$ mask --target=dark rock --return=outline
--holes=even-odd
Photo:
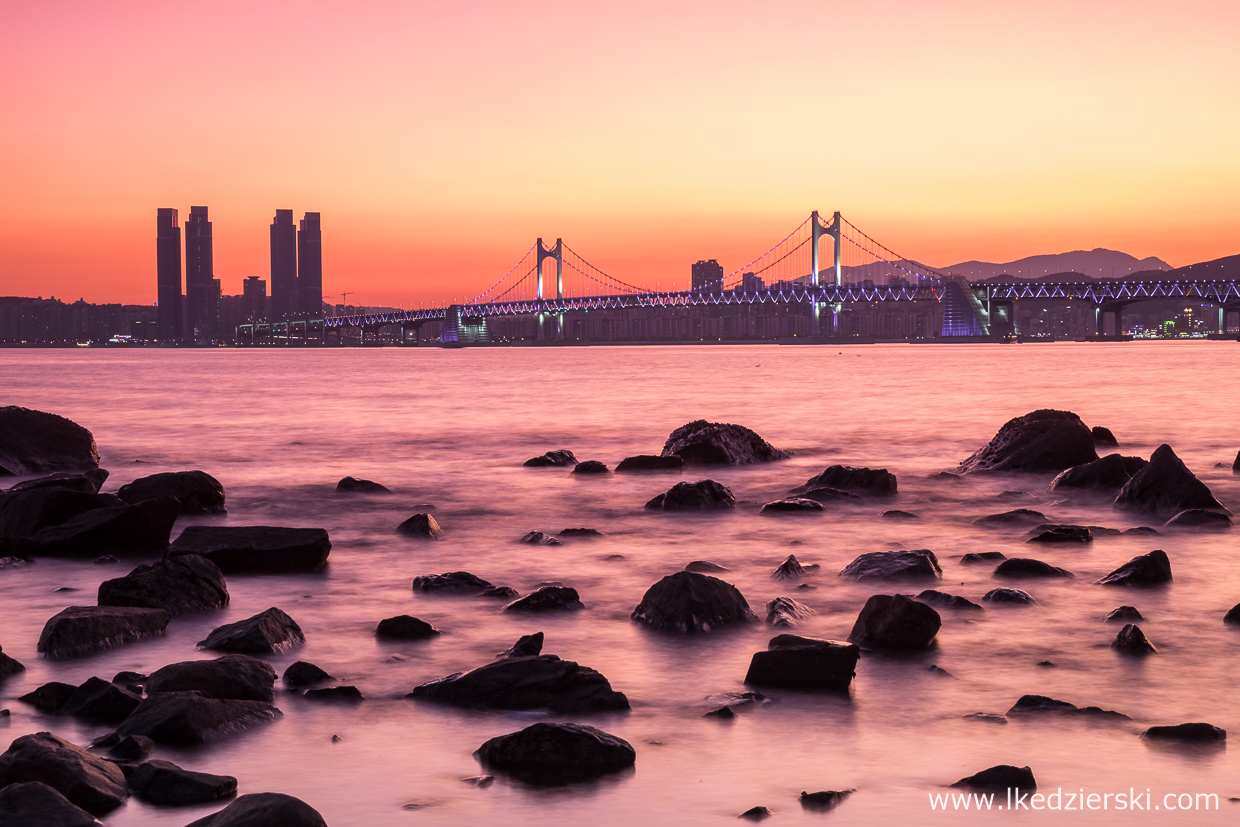
[[[1008,722],[1006,717],[993,713],[979,712],[961,716],[966,720],[980,722],[993,723],[1005,726]]]
[[[1190,743],[1209,743],[1226,741],[1226,730],[1202,721],[1175,725],[1150,727],[1142,733],[1142,737],[1153,740],[1166,740]]]
[[[580,724],[539,722],[517,732],[487,740],[474,754],[486,768],[505,772],[529,783],[540,784],[560,784],[587,780],[626,769],[635,763],[635,750],[627,741],[592,727]]]
[[[282,651],[305,643],[304,634],[296,622],[280,609],[273,607],[257,615],[237,622],[217,627],[203,640],[197,644],[202,648],[241,653],[270,653]]]
[[[127,503],[131,504],[166,496],[176,497],[180,502],[180,513],[189,515],[226,513],[224,488],[218,480],[201,470],[161,473],[137,479],[119,489],[116,495]]]
[[[532,545],[555,546],[562,545],[562,543],[558,538],[540,531],[531,531],[520,538],[519,542]]]
[[[804,808],[814,810],[827,810],[833,808],[839,804],[846,798],[856,791],[855,789],[847,789],[843,790],[833,790],[812,792],[802,791],[799,798],[801,804]]]
[[[440,635],[440,631],[432,625],[420,619],[407,615],[401,615],[380,621],[375,631],[376,637],[404,640],[419,640]]]
[[[740,814],[738,818],[754,821],[759,821],[765,819],[773,814],[770,809],[764,806],[755,806]]]
[[[863,498],[859,495],[851,492],[829,487],[815,487],[799,493],[798,498],[812,501],[822,504],[834,503],[842,501],[859,501]]]
[[[28,539],[42,529],[62,524],[73,518],[96,509],[124,506],[123,502],[113,495],[81,492],[61,487],[39,487],[32,490],[0,492],[0,537],[12,540]]]
[[[101,468],[96,468],[80,473],[61,472],[20,482],[7,490],[11,493],[48,488],[60,488],[88,494],[98,494],[103,484],[109,476],[109,472]]]
[[[142,702],[140,695],[97,677],[92,677],[78,687],[59,710],[59,713],[84,718],[115,722],[123,720]]]
[[[1232,468],[1234,474],[1240,474],[1240,452],[1238,452],[1236,458],[1233,463]]]
[[[941,575],[941,568],[933,551],[924,549],[864,553],[839,572],[840,576],[859,580],[872,579],[938,579]]]
[[[15,659],[3,653],[2,647],[0,647],[0,682],[9,677],[15,674],[25,671],[25,666]]]
[[[1082,526],[1066,525],[1055,525],[1047,528],[1029,539],[1027,543],[1056,544],[1081,544],[1093,542],[1093,533],[1090,528]]]
[[[132,735],[145,736],[160,744],[183,745],[196,745],[280,717],[280,711],[270,704],[259,701],[209,698],[197,691],[157,693],[144,699],[135,711],[118,726],[115,734],[119,740]]]
[[[680,482],[667,491],[658,495],[645,504],[645,508],[649,509],[671,511],[692,511],[725,510],[735,508],[735,499],[730,489],[715,481],[707,479],[693,483]]]
[[[138,672],[125,670],[117,673],[113,678],[112,682],[120,686],[128,688],[132,691],[139,693],[143,690],[150,676]]]
[[[71,684],[53,681],[42,685],[34,690],[18,698],[18,700],[46,713],[58,713],[71,696],[76,692],[78,687]]]
[[[480,593],[479,597],[509,600],[518,596],[519,594],[514,588],[506,586],[501,586],[488,589]]]
[[[1115,499],[1116,507],[1146,513],[1168,515],[1190,509],[1200,509],[1226,511],[1213,495],[1208,487],[1197,479],[1167,444],[1162,444],[1152,455],[1148,464],[1125,484]]]
[[[860,648],[855,644],[804,637],[782,633],[769,641],[767,650],[754,653],[745,678],[745,684],[800,689],[833,690],[847,690],[855,673],[855,668],[860,655]]]
[[[928,479],[932,479],[944,482],[956,483],[961,481],[961,476],[958,474],[946,471],[943,471],[928,475]]]
[[[424,540],[438,540],[442,533],[442,528],[430,513],[416,513],[396,527],[398,533],[407,537]]]
[[[544,642],[544,632],[538,632],[533,634],[521,636],[514,645],[499,655],[499,658],[528,657],[540,655]]]
[[[166,806],[181,806],[207,803],[234,796],[237,790],[237,778],[189,771],[170,762],[159,760],[153,760],[140,765],[129,778],[129,788],[136,797],[151,804]]]
[[[1126,535],[1134,535],[1157,536],[1162,533],[1151,527],[1141,526],[1127,529],[1121,532]]]
[[[953,787],[962,787],[999,793],[1004,793],[1009,790],[1016,790],[1033,792],[1038,788],[1030,767],[1017,767],[1010,765],[998,765],[964,778],[951,785]]]
[[[729,706],[724,706],[717,709],[704,713],[703,717],[711,717],[729,720],[736,718],[736,712]]]
[[[66,608],[48,620],[43,629],[38,642],[37,651],[51,658],[73,657],[100,651],[133,641],[164,634],[171,617],[167,611],[160,609],[125,607],[91,606]]]
[[[265,792],[241,796],[222,810],[190,823],[187,827],[327,827],[326,822],[317,811],[301,800],[284,794]]]
[[[1094,438],[1095,444],[1107,447],[1118,447],[1119,443],[1111,431],[1105,427],[1099,426],[1094,426],[1091,430],[1091,434]]]
[[[952,609],[982,611],[984,607],[963,597],[949,594],[935,590],[924,590],[915,597],[919,601],[943,609]]]
[[[392,494],[391,490],[385,486],[374,481],[346,476],[339,481],[335,490],[340,493],[369,494]]]
[[[588,460],[578,464],[571,473],[576,474],[605,474],[610,472],[605,464],[600,461],[594,460]]]
[[[726,567],[706,561],[692,561],[684,567],[684,571],[707,574],[712,574],[729,571]]]
[[[544,455],[532,458],[522,464],[527,467],[565,467],[577,465],[578,461],[570,450],[555,450],[546,452]]]
[[[1087,490],[1114,495],[1136,474],[1148,464],[1143,458],[1122,456],[1118,454],[1110,454],[1099,459],[1067,469],[1059,474],[1050,484],[1050,491],[1073,490]]]
[[[1019,715],[1062,714],[1077,716],[1122,720],[1127,720],[1128,716],[1118,712],[1102,709],[1096,706],[1079,707],[1071,703],[1043,696],[1029,694],[1021,697],[1007,712],[1008,716]]]
[[[198,691],[210,698],[265,701],[272,702],[274,695],[275,670],[266,661],[243,654],[230,654],[211,660],[188,661],[170,664],[152,673],[147,680],[148,693],[152,695],[167,692]]]
[[[768,624],[778,627],[795,627],[799,621],[816,614],[815,610],[789,597],[777,597],[766,604],[766,620]]]
[[[468,572],[461,571],[435,575],[426,575],[415,577],[413,581],[413,591],[418,592],[438,594],[467,595],[476,595],[493,588],[493,584]]]
[[[920,516],[914,513],[900,510],[889,510],[884,512],[879,516],[883,519],[897,521],[904,521],[921,520]]]
[[[908,649],[924,648],[930,645],[941,625],[941,618],[935,610],[926,604],[914,601],[902,595],[873,595],[867,601],[860,613],[849,636],[849,640],[862,646],[877,648]]]
[[[681,571],[663,578],[649,588],[631,615],[632,620],[643,623],[657,629],[682,632],[699,631],[707,632],[729,624],[749,622],[757,619],[742,594],[735,586],[713,577],[695,572]]]
[[[1228,515],[1221,512],[1201,509],[1190,509],[1179,513],[1164,523],[1166,527],[1187,528],[1209,530],[1225,530],[1232,528],[1232,520]]]
[[[973,524],[979,526],[986,527],[1017,526],[1032,525],[1045,522],[1047,518],[1039,511],[1024,508],[1020,508],[1009,511],[991,515],[974,520]]]
[[[804,485],[792,489],[789,494],[799,495],[817,488],[827,488],[840,490],[868,497],[894,497],[897,493],[897,477],[885,469],[858,468],[840,465],[828,466],[821,474],[810,478]]]
[[[613,690],[605,677],[593,669],[550,655],[504,658],[463,673],[457,673],[417,686],[408,697],[472,708],[486,708],[512,710],[547,709],[560,714],[576,714],[630,709],[629,703],[624,694]]]
[[[5,569],[15,568],[27,565],[32,562],[24,558],[11,556],[0,556],[0,570]],[[0,540],[0,546],[4,542]]]
[[[927,671],[942,677],[954,678],[955,676],[945,669],[933,664],[928,667]]]
[[[962,556],[961,561],[962,564],[979,564],[1005,560],[1006,556],[1002,552],[994,551],[988,552],[970,552]]]
[[[590,528],[576,527],[562,529],[558,534],[559,537],[589,540],[607,536],[603,532]]]
[[[1157,649],[1150,643],[1140,628],[1134,623],[1126,624],[1112,643],[1110,647],[1124,654],[1133,655],[1144,655],[1157,653]]]
[[[60,524],[44,527],[30,537],[30,554],[63,557],[90,557],[103,553],[129,554],[161,551],[167,548],[169,537],[179,509],[179,501],[173,497],[161,497],[136,504],[98,508],[86,511]]]
[[[1027,577],[1050,578],[1071,578],[1075,576],[1069,571],[1032,558],[1009,558],[1000,563],[993,572],[994,577]]]
[[[687,465],[683,457],[673,456],[637,455],[623,459],[616,467],[616,473],[651,472],[681,472]]]
[[[1224,622],[1231,623],[1240,624],[1240,604],[1236,604],[1224,617]]]
[[[1103,617],[1103,620],[1107,622],[1120,622],[1129,623],[1142,621],[1146,620],[1135,607],[1129,606],[1122,606],[1113,610]]]
[[[94,439],[91,432],[70,420],[57,415],[11,405],[0,407],[0,476],[86,471],[98,467],[99,457]]]
[[[560,611],[573,611],[583,609],[583,605],[576,590],[570,587],[558,586],[544,586],[537,589],[528,595],[510,603],[504,607],[504,611],[535,612]]]
[[[348,685],[344,685],[326,688],[314,688],[306,690],[303,694],[304,698],[314,701],[333,703],[356,703],[365,700],[364,696],[356,686]]]
[[[1037,605],[1037,601],[1028,593],[1020,589],[1008,588],[996,588],[986,593],[982,598],[983,602],[988,602],[1021,605]]]
[[[112,763],[97,757],[49,732],[38,733],[17,737],[0,757],[0,787],[26,782],[39,782],[53,788],[75,805],[96,816],[105,814],[119,807],[129,795],[123,772]]]
[[[169,549],[169,555],[189,553],[201,554],[217,565],[223,573],[304,571],[317,569],[326,563],[331,547],[327,531],[319,528],[294,528],[263,526],[218,526],[192,525],[185,528]]]
[[[58,791],[42,782],[12,783],[0,790],[0,823],[8,827],[97,827],[100,823],[91,814],[74,804]]]
[[[301,661],[297,661],[289,666],[283,674],[282,679],[286,685],[294,688],[312,685],[334,679],[331,675],[312,663]]]
[[[789,454],[772,446],[755,432],[743,426],[723,423],[711,423],[704,420],[696,420],[678,428],[669,435],[661,453],[663,457],[678,456],[693,465],[742,465],[768,462],[787,458]]]
[[[791,497],[767,503],[761,508],[760,513],[769,514],[822,514],[825,510],[822,504],[814,500],[806,498]]]
[[[1169,582],[1173,579],[1169,559],[1163,550],[1156,550],[1146,554],[1135,557],[1101,579],[1097,583],[1103,585],[1142,586],[1160,585]]]
[[[135,735],[122,739],[109,749],[108,756],[123,761],[143,761],[153,750],[155,745],[153,740],[145,736]]]
[[[103,606],[125,606],[163,609],[174,615],[190,612],[198,612],[227,606],[230,598],[222,572],[212,561],[198,554],[183,554],[164,558],[153,564],[142,564],[123,577],[104,581],[98,589],[98,605]]]
[[[1002,471],[1040,472],[1057,472],[1098,459],[1093,435],[1076,414],[1064,411],[1041,409],[1006,422],[988,444],[961,463],[958,470],[962,473]]]
[[[802,566],[794,555],[790,555],[769,575],[774,579],[794,579],[807,575],[806,569]]]

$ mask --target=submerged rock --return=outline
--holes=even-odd
[[[166,806],[181,806],[207,803],[235,796],[237,789],[237,778],[230,776],[223,776],[186,770],[168,761],[154,760],[141,764],[129,777],[128,782],[130,789],[137,798],[152,804]]]
[[[800,564],[795,555],[790,555],[769,575],[774,579],[796,579],[807,575],[807,569]],[[685,570],[690,570],[687,566]]]
[[[1050,491],[1081,490],[1093,491],[1114,495],[1136,474],[1148,464],[1142,457],[1128,457],[1117,454],[1111,454],[1093,461],[1067,469],[1056,476],[1049,486]]]
[[[1157,653],[1157,649],[1150,643],[1138,625],[1134,623],[1126,624],[1111,644],[1111,648],[1124,654],[1133,655],[1144,655]]]
[[[1010,558],[1005,560],[996,567],[993,573],[994,577],[1027,577],[1050,578],[1071,578],[1075,576],[1069,571],[1032,558]]]
[[[800,689],[847,690],[855,674],[855,668],[860,656],[860,647],[855,644],[783,634],[770,639],[767,650],[754,653],[745,680],[745,684]]]
[[[986,516],[973,521],[974,525],[985,527],[1000,527],[1034,525],[1046,522],[1047,518],[1043,513],[1032,509],[1020,508],[1004,512]]]
[[[685,468],[686,464],[684,457],[674,455],[670,456],[641,455],[624,458],[616,467],[616,473],[653,472],[680,472]]]
[[[958,468],[961,473],[1004,471],[1039,472],[1058,472],[1074,466],[1090,462],[1098,458],[1093,435],[1074,412],[1042,409],[1012,419],[1005,423],[987,445],[962,462]]]
[[[787,458],[789,454],[774,447],[755,432],[743,426],[724,423],[713,423],[702,420],[696,420],[678,428],[670,434],[661,452],[662,456],[679,456],[691,465],[742,465],[768,462]]]
[[[25,667],[19,661],[4,653],[2,647],[0,647],[0,682],[9,677],[19,673],[25,671]]]
[[[522,464],[527,467],[565,467],[577,465],[578,461],[570,450],[563,449],[559,450],[548,451],[543,455],[529,459]]]
[[[794,627],[801,620],[816,614],[815,610],[789,597],[778,597],[766,603],[766,622],[772,626],[781,627]]]
[[[985,602],[1000,603],[1018,605],[1037,605],[1037,601],[1028,593],[1020,589],[1008,588],[996,588],[986,593],[981,600]]]
[[[441,632],[431,624],[418,618],[407,615],[402,615],[384,619],[380,621],[375,631],[376,637],[403,640],[420,640],[438,636]]]
[[[804,485],[797,487],[788,493],[795,495],[800,495],[821,488],[835,489],[867,497],[896,497],[898,485],[896,476],[885,469],[860,468],[840,465],[833,465],[806,481]]]
[[[61,523],[40,529],[30,537],[29,554],[34,555],[61,557],[92,557],[101,553],[130,554],[162,551],[168,547],[169,537],[179,511],[179,501],[173,497],[161,497],[136,504],[104,507],[83,512]]]
[[[915,597],[919,601],[940,608],[962,610],[983,611],[984,607],[961,596],[952,595],[936,590],[929,589],[921,592]]]
[[[415,687],[408,697],[465,707],[513,710],[547,709],[560,714],[576,714],[630,709],[625,694],[613,690],[607,679],[595,670],[551,655],[504,658],[463,673],[459,672]]]
[[[812,499],[796,497],[792,497],[767,503],[761,508],[760,513],[773,515],[784,514],[822,514],[825,510],[822,504]]]
[[[900,649],[916,649],[929,647],[941,625],[941,618],[935,610],[924,603],[914,601],[902,595],[872,595],[859,614],[848,639],[852,642],[866,647]]]
[[[100,823],[90,813],[74,804],[57,790],[40,781],[11,783],[0,790],[0,823],[8,827],[97,827]]]
[[[272,702],[274,695],[275,670],[266,661],[243,654],[232,654],[211,660],[188,661],[170,664],[152,672],[147,681],[147,690],[150,695],[167,692],[198,691],[209,698],[251,700]]]
[[[180,513],[190,515],[226,513],[224,488],[216,478],[200,470],[161,473],[139,478],[119,489],[116,496],[131,504],[166,496],[176,497],[180,502]]]
[[[1027,541],[1028,543],[1051,544],[1082,544],[1094,542],[1093,532],[1089,527],[1072,525],[1054,525],[1045,527]]]
[[[557,586],[544,586],[537,589],[528,595],[510,603],[503,608],[505,612],[536,612],[559,611],[574,611],[584,609],[584,605],[581,601],[577,591],[571,587]]]
[[[755,806],[745,811],[737,817],[752,821],[760,821],[774,814],[771,810],[764,806]]]
[[[693,483],[679,482],[667,491],[656,496],[646,503],[645,509],[671,511],[695,511],[728,510],[735,508],[736,502],[731,490],[716,481],[707,479]]]
[[[98,467],[99,459],[95,441],[90,431],[65,417],[17,406],[0,406],[0,476],[87,471]]]
[[[532,545],[555,546],[562,545],[562,543],[558,538],[541,531],[531,531],[520,538],[519,542]]]
[[[571,473],[576,474],[588,475],[595,474],[606,474],[610,472],[605,464],[600,461],[594,460],[587,460],[578,464]]]
[[[286,668],[282,676],[284,683],[290,687],[295,688],[308,686],[334,679],[330,674],[316,665],[303,661],[297,661]]]
[[[494,584],[468,572],[462,571],[440,574],[424,575],[415,577],[412,584],[413,591],[431,594],[470,595],[477,595],[494,588]]]
[[[156,693],[145,699],[117,728],[116,737],[120,739],[139,734],[148,737],[157,743],[175,745],[197,745],[280,717],[280,711],[270,704],[260,701],[210,698],[197,691]]]
[[[42,529],[62,524],[73,518],[96,509],[125,506],[115,495],[84,492],[57,486],[0,492],[0,537],[10,541],[27,540]]]
[[[1150,727],[1141,734],[1143,738],[1154,740],[1175,741],[1185,743],[1213,743],[1225,741],[1226,737],[1226,731],[1219,727],[1203,722],[1194,722],[1175,725]]]
[[[581,724],[539,722],[517,732],[489,739],[474,754],[486,768],[504,772],[533,784],[559,784],[588,780],[626,769],[635,763],[635,750],[627,741],[598,729]]]
[[[1120,720],[1128,720],[1128,716],[1118,712],[1103,709],[1096,706],[1079,707],[1069,702],[1058,700],[1045,696],[1029,694],[1021,697],[1007,712],[1008,716],[1048,714],[1064,714]]]
[[[804,491],[798,495],[798,498],[812,501],[822,504],[835,503],[843,501],[859,501],[863,498],[859,495],[851,492],[829,487],[815,487]]]
[[[52,658],[69,658],[100,651],[130,642],[164,634],[171,618],[170,612],[160,609],[127,607],[91,606],[66,608],[48,620],[43,629],[38,642],[37,651]]]
[[[379,483],[369,480],[346,476],[337,483],[336,490],[339,493],[368,494],[392,494],[391,490]]]
[[[962,564],[979,564],[1005,560],[1006,556],[1002,552],[994,551],[988,552],[970,552],[962,556],[961,561]]]
[[[230,598],[224,578],[219,568],[208,559],[200,555],[187,553],[162,559],[156,563],[140,565],[124,577],[104,581],[98,589],[98,605],[103,606],[131,606],[163,609],[174,615],[190,612],[198,612],[226,606]]]
[[[397,533],[410,538],[424,540],[438,540],[443,532],[440,525],[430,513],[416,513],[397,526]]]
[[[0,787],[26,782],[40,782],[57,791],[75,805],[96,816],[103,815],[119,807],[129,795],[124,775],[118,767],[49,732],[38,733],[17,737],[0,757]]]
[[[883,512],[880,516],[881,519],[896,521],[910,521],[923,519],[915,513],[899,510],[889,510]]]
[[[1173,579],[1169,559],[1163,550],[1155,550],[1150,553],[1133,558],[1101,579],[1097,583],[1101,585],[1142,586],[1152,586],[1167,583]]]
[[[320,528],[297,528],[262,526],[218,526],[192,525],[185,528],[168,550],[170,556],[187,553],[200,554],[215,563],[223,573],[308,571],[320,568],[326,563],[331,547],[328,531]]]
[[[714,574],[729,571],[729,569],[723,566],[707,561],[692,561],[684,567],[684,571],[707,574]]]
[[[186,827],[294,827],[327,827],[326,822],[317,811],[301,800],[285,794],[267,792],[242,795],[222,810],[193,822]]]
[[[1190,509],[1177,514],[1165,522],[1164,526],[1171,527],[1204,530],[1226,530],[1232,528],[1232,520],[1228,515],[1221,512],[1201,509]]]
[[[1194,476],[1168,444],[1162,444],[1152,455],[1148,464],[1128,481],[1120,491],[1115,500],[1115,506],[1128,510],[1154,514],[1171,514],[1190,509],[1201,509],[1226,511],[1213,495],[1208,487]]]
[[[844,790],[831,790],[812,792],[802,791],[799,798],[801,805],[806,809],[823,810],[832,809],[857,790],[853,789],[846,789]]]
[[[716,578],[695,572],[681,571],[665,577],[649,588],[631,615],[631,619],[658,629],[681,632],[701,631],[708,632],[726,625],[753,621],[757,619],[741,592],[734,586]]]
[[[1236,624],[1240,624],[1240,603],[1230,609],[1224,617],[1224,622]]]
[[[864,553],[839,572],[840,576],[859,580],[874,579],[937,579],[941,576],[942,570],[933,552],[927,549],[919,549]]]
[[[1122,606],[1113,610],[1104,616],[1103,620],[1107,622],[1121,622],[1128,623],[1144,621],[1146,620],[1135,607],[1129,606]]]
[[[308,700],[326,703],[358,703],[364,701],[365,697],[356,686],[348,685],[342,685],[333,687],[308,689],[303,693],[303,697]]]
[[[241,653],[270,653],[279,652],[305,643],[305,637],[299,625],[288,615],[275,606],[265,611],[246,619],[218,627],[197,644],[202,648]]]
[[[953,787],[962,787],[998,793],[1004,793],[1010,790],[1016,790],[1032,792],[1037,790],[1036,780],[1029,766],[1017,767],[1010,765],[997,765],[981,771],[973,775],[963,778],[951,785]]]

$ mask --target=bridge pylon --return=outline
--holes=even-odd
[[[563,297],[563,239],[557,238],[554,246],[550,248],[545,247],[541,236],[535,245],[537,256],[537,298],[540,308],[537,317],[537,338],[541,339],[545,338],[543,327],[545,315],[540,304],[544,301],[544,260],[553,259],[556,265],[556,299],[560,301]],[[563,314],[556,314],[556,329],[554,339],[562,338],[563,328]]]
[[[842,286],[842,219],[839,211],[834,212],[832,221],[829,225],[823,224],[817,209],[811,215],[811,230],[812,234],[811,249],[811,335],[821,336],[820,303],[817,293],[820,286],[820,264],[819,241],[824,236],[830,236],[834,242],[834,280],[837,287]],[[837,334],[839,321],[839,305],[832,305],[833,323],[832,329],[833,335]]]

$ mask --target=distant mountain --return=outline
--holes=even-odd
[[[1185,279],[1210,280],[1221,279],[1240,279],[1240,254],[1204,262],[1188,265],[1174,270],[1173,275],[1178,278]]]
[[[961,275],[972,281],[984,280],[1001,275],[1010,276],[1024,280],[1040,279],[1053,274],[1078,273],[1089,279],[1120,277],[1143,271],[1168,271],[1173,269],[1170,265],[1156,257],[1140,259],[1122,252],[1098,248],[1090,251],[1074,251],[1064,253],[1032,256],[1006,263],[994,263],[975,261],[962,262],[943,268],[938,268],[940,272]]]

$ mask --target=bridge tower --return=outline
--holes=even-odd
[[[544,261],[549,258],[554,260],[556,265],[556,299],[560,301],[563,297],[563,246],[562,239],[557,238],[555,245],[549,249],[545,247],[542,238],[538,238],[536,246],[537,256],[537,299],[539,303],[539,311],[537,317],[537,338],[541,339],[545,338],[543,329],[544,321],[544,314],[542,310],[542,303],[544,299]],[[557,313],[556,318],[555,340],[561,338],[563,333],[563,313]]]
[[[840,211],[834,212],[831,225],[824,225],[815,209],[811,216],[812,241],[811,246],[811,335],[816,337],[821,335],[820,307],[818,292],[820,285],[820,264],[819,241],[824,236],[830,236],[834,242],[834,278],[836,287],[842,286],[842,236],[841,231],[842,223]],[[832,335],[838,335],[840,306],[835,303],[832,307],[833,318]]]

